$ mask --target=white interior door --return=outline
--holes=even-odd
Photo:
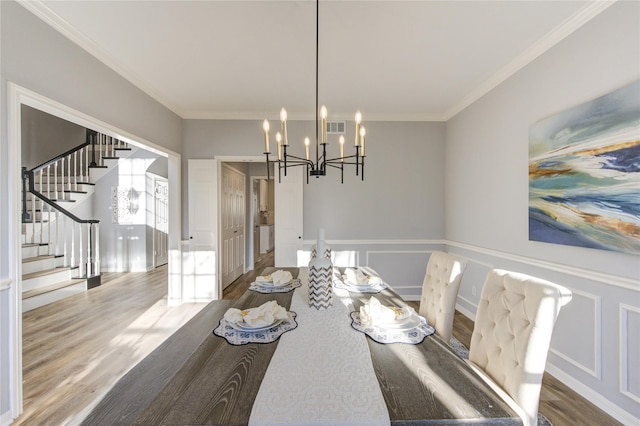
[[[168,186],[168,181],[163,179],[156,179],[154,187],[155,209],[155,223],[153,236],[154,252],[154,266],[157,267],[168,263],[168,227],[169,223],[168,216],[169,209]]]
[[[298,251],[303,249],[303,199],[304,171],[303,167],[292,167],[287,170],[287,177],[283,172],[280,183],[276,177],[274,187],[275,209],[275,239],[274,243],[275,249],[275,257],[274,262],[276,267],[298,266]]]
[[[222,267],[221,276],[223,289],[244,273],[245,243],[245,205],[245,175],[223,163],[222,169],[221,204],[221,263]]]
[[[189,159],[188,164],[189,225],[189,245],[182,245],[180,259],[181,265],[181,302],[187,302],[191,301],[198,302],[220,298],[222,294],[219,283],[219,265],[217,253],[218,221],[218,160],[212,159]]]
[[[217,200],[218,184],[217,177],[218,161],[213,159],[190,159],[188,162],[188,183],[189,205],[189,240],[196,244],[209,246],[215,249],[217,240],[217,225],[218,221]]]

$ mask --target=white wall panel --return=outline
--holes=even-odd
[[[640,362],[640,308],[624,304],[620,304],[620,392],[636,402],[640,404],[640,369],[637,364]]]
[[[601,298],[597,295],[571,289],[573,294],[572,301],[561,309],[554,331],[550,347],[551,352],[598,379],[601,379],[601,347],[602,337]],[[572,335],[571,339],[565,338]]]

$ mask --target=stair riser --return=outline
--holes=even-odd
[[[22,281],[22,291],[28,291],[65,281],[71,278],[71,273],[68,269],[64,269],[59,272],[28,279]]]
[[[26,262],[22,264],[22,273],[27,274],[44,270],[52,269],[56,267],[56,258],[48,258],[34,261]]]
[[[87,288],[86,282],[82,282],[77,284],[53,291],[36,296],[23,300],[22,309],[25,312],[36,308],[79,293],[85,292]]]
[[[22,247],[22,256],[23,260],[25,258],[36,257],[40,255],[44,255],[47,254],[47,246],[29,246],[25,247]]]

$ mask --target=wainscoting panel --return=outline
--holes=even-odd
[[[571,302],[562,308],[557,321],[551,343],[550,352],[596,378],[601,380],[602,330],[601,305],[601,298],[597,295],[571,289],[573,296]],[[568,335],[574,336],[571,340],[562,337]],[[581,324],[577,328],[575,324]]]
[[[332,259],[335,266],[343,267],[348,266],[367,266],[372,268],[376,271],[406,300],[419,300],[429,255],[433,250],[445,250],[442,240],[329,240],[325,242],[332,248]],[[311,240],[304,240],[304,251],[298,254],[299,265],[307,265],[310,254],[311,248],[315,241]]]
[[[431,251],[367,251],[366,256],[366,265],[372,268],[380,274],[385,280],[390,285],[406,300],[419,300],[422,292],[422,285],[426,271],[426,267]]]
[[[482,287],[488,271],[493,268],[506,269],[531,275],[563,285],[573,292],[572,301],[561,309],[554,331],[547,360],[547,371],[624,424],[637,424],[640,420],[640,371],[637,367],[640,356],[640,280],[632,277],[603,273],[573,266],[530,258],[520,255],[449,241],[445,250],[466,260],[467,265],[460,289],[456,309],[474,320]]]
[[[640,360],[640,308],[631,306],[626,304],[620,304],[620,392],[640,405],[640,369],[637,367]]]

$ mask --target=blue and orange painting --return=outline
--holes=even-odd
[[[529,128],[529,240],[638,254],[640,254],[640,80],[618,90],[586,103],[537,122]]]

